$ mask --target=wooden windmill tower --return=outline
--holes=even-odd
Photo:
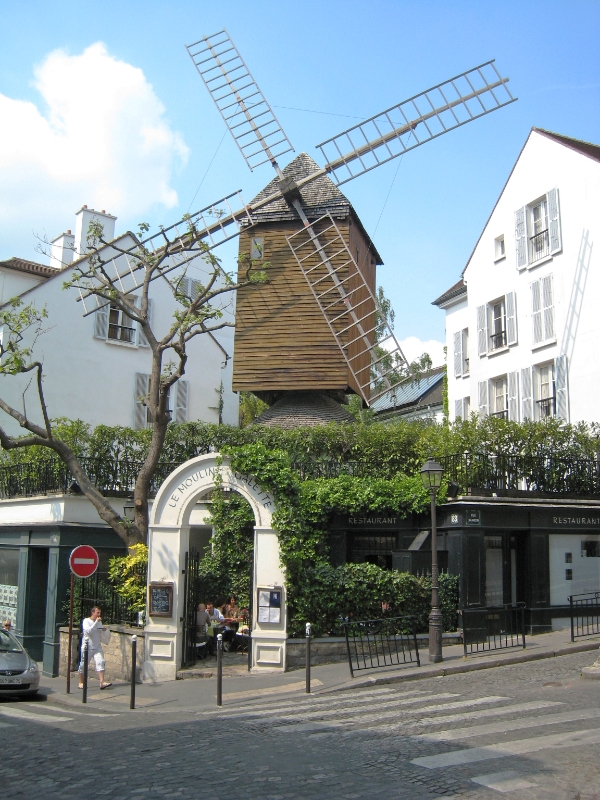
[[[241,224],[239,256],[270,264],[268,286],[248,286],[237,295],[233,379],[233,391],[251,391],[270,403],[290,392],[311,391],[340,397],[353,391],[368,404],[393,387],[396,368],[406,360],[391,330],[376,312],[376,266],[382,262],[365,229],[339,185],[451,129],[514,101],[491,61],[389,109],[318,146],[329,162],[322,169],[304,152],[282,170],[276,159],[294,149],[225,29],[186,48],[250,169],[269,161],[277,175],[249,204],[252,221]]]
[[[185,238],[191,224],[203,247],[211,249],[240,234],[240,251],[260,264],[270,261],[270,284],[241,290],[237,299],[233,389],[252,391],[270,401],[289,391],[324,392],[336,397],[353,391],[368,405],[395,386],[398,364],[405,361],[395,336],[377,309],[375,267],[382,262],[353,208],[338,186],[441,135],[515,101],[492,60],[474,68],[394,106],[318,145],[326,164],[321,168],[303,152],[282,170],[276,160],[294,149],[225,29],[186,47],[190,56],[250,169],[270,162],[277,176],[247,205],[238,190],[119,253],[114,262],[116,279],[132,293],[139,289],[143,278],[136,256],[139,249],[158,254]],[[185,268],[204,252],[200,244],[197,252],[175,252],[160,273]],[[98,310],[85,305],[90,289],[79,287],[86,315]]]

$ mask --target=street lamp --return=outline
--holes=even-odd
[[[420,471],[424,487],[429,491],[431,500],[431,515],[432,585],[431,611],[429,617],[429,662],[434,663],[442,662],[442,640],[443,624],[442,615],[439,604],[439,590],[438,581],[439,575],[437,553],[436,502],[436,494],[441,484],[444,468],[430,457]]]

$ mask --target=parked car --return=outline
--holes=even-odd
[[[0,695],[35,695],[39,689],[40,675],[37,663],[32,659],[27,652],[13,635],[4,629],[0,629]]]

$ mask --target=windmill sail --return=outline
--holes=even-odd
[[[388,109],[318,145],[327,163],[324,168],[336,184],[340,185],[402,154],[467,123],[486,115],[515,101],[507,86],[508,78],[501,77],[492,60],[459,75]]]
[[[277,157],[294,150],[270,106],[263,95],[245,63],[226,31],[223,30],[186,47],[193,62],[250,170],[266,162],[274,163]]]

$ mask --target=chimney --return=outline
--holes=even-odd
[[[51,241],[50,266],[55,269],[60,270],[72,263],[74,255],[73,247],[75,239],[75,236],[71,234],[71,230],[67,230],[67,232],[60,235]]]
[[[116,217],[109,214],[104,211],[96,211],[84,205],[76,214],[75,244],[75,248],[78,255],[84,255],[87,251],[87,239],[89,226],[90,222],[95,221],[99,222],[103,227],[103,237],[106,242],[114,240],[114,233]]]

